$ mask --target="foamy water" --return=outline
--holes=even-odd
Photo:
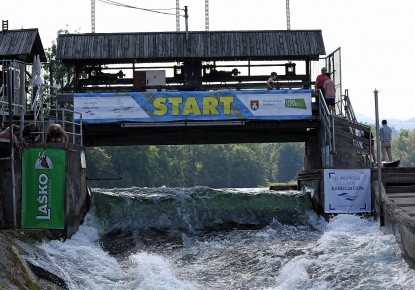
[[[113,236],[121,245],[130,239],[143,240],[133,247],[127,248],[121,254],[112,256],[102,248],[100,237],[103,232],[92,210],[77,233],[65,242],[57,241],[46,242],[38,245],[47,254],[31,257],[32,262],[47,269],[64,279],[70,289],[247,289],[415,289],[415,271],[409,268],[403,259],[394,236],[383,234],[377,222],[350,215],[340,215],[334,218],[328,223],[311,212],[306,212],[307,220],[282,222],[276,218],[270,221],[269,225],[259,229],[230,229],[189,234],[188,232],[178,233],[180,239],[175,238],[166,243],[166,236],[160,241],[160,231],[154,236],[146,236],[144,240],[139,234]],[[240,216],[241,220],[247,220],[246,216]],[[248,217],[253,213],[245,213]]]

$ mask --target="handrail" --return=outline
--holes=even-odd
[[[344,114],[340,114],[336,117],[345,118],[349,125],[350,133],[355,136],[353,139],[353,145],[356,147],[364,148],[366,155],[371,156],[371,149],[369,145],[367,149],[363,145],[363,140],[366,144],[370,144],[370,139],[366,141],[366,138],[360,137],[358,133],[362,130],[365,132],[367,131],[370,132],[370,126],[359,124],[355,116],[351,102],[348,93],[347,89],[342,97],[341,105],[344,110],[340,111]],[[335,125],[335,120],[334,116],[329,114],[327,106],[320,91],[319,97],[320,103],[320,119],[324,128],[324,131],[327,138],[330,138],[328,143],[330,151],[330,154],[336,154]],[[371,158],[367,158],[369,159],[368,166],[371,167]],[[332,159],[329,161],[333,161]]]
[[[72,110],[63,108],[56,108],[54,109],[50,109],[44,112],[44,120],[40,123],[42,123],[43,132],[46,132],[48,126],[53,123],[61,124],[63,130],[67,133],[70,138],[70,143],[83,145],[82,119],[82,115],[80,112],[76,112]],[[44,135],[41,139],[44,140]]]
[[[25,110],[23,106],[19,104],[12,103],[11,106],[12,110],[16,112],[17,111],[18,113],[14,115],[17,115],[22,119],[24,115]],[[9,105],[7,101],[4,101],[0,100],[0,108],[2,108],[2,116],[6,116],[8,115],[8,111]],[[22,123],[19,125],[23,125]]]
[[[356,123],[357,121],[350,99],[348,94],[348,90],[346,88],[345,93],[345,94],[343,97],[343,102],[344,102],[343,106],[345,110],[346,118],[347,116],[348,120]]]
[[[318,96],[319,104],[319,112],[320,120],[323,126],[327,143],[328,143],[329,148],[330,160],[328,166],[332,166],[332,160],[331,155],[335,153],[334,132],[334,121],[332,116],[330,113],[321,90],[318,90],[319,98]]]

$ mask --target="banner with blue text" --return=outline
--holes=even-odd
[[[370,187],[371,174],[370,169],[324,169],[324,213],[360,213],[371,212],[371,185]]]
[[[280,120],[307,119],[312,116],[311,103],[311,90],[277,90],[271,91],[257,90],[255,91],[204,91],[182,92],[140,92],[118,93],[80,93],[74,94],[74,110],[82,114],[82,122],[87,123],[139,122],[201,121],[244,120],[252,119],[267,120]]]
[[[64,229],[64,209],[65,185],[66,151],[62,149],[25,148],[23,151],[22,162],[23,166],[22,171],[22,197],[21,220],[21,228],[28,229]]]

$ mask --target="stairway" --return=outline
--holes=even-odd
[[[347,169],[354,168],[369,168],[369,163],[368,158],[365,157],[370,154],[369,147],[364,148],[363,144],[370,145],[370,140],[358,136],[357,132],[362,131],[370,131],[370,127],[359,123],[350,121],[343,117],[333,116],[334,131],[332,127],[330,131],[335,133],[332,135],[333,151],[333,164],[334,168],[343,168]]]

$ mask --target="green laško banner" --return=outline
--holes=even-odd
[[[62,149],[24,148],[23,152],[22,161],[22,197],[21,220],[21,228],[28,229],[64,229],[64,208],[65,186],[66,151]]]

